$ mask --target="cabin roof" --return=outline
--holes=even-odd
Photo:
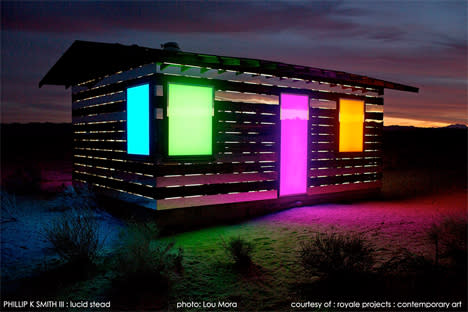
[[[297,78],[335,84],[351,84],[357,86],[381,89],[385,88],[413,92],[418,92],[418,88],[401,84],[345,72],[264,60],[214,55],[180,51],[176,51],[148,48],[133,45],[129,46],[116,43],[114,44],[76,40],[52,67],[39,83],[39,88],[43,85],[62,85],[67,88],[80,83],[130,69],[138,66],[157,62],[196,66],[224,70],[233,70],[237,72],[243,72],[274,75],[278,77]]]

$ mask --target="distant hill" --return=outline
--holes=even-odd
[[[463,124],[452,124],[454,125],[450,125],[444,128],[462,129],[468,129],[468,126]]]
[[[425,128],[420,127],[408,126],[397,126],[399,125],[384,126],[384,131],[391,131],[395,130],[400,131],[404,130],[425,129],[468,129],[468,128],[466,125],[462,124],[454,124],[444,127],[432,127],[428,128],[424,127]]]

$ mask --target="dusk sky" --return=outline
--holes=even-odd
[[[266,1],[235,2],[227,1],[116,2],[102,1],[41,2],[1,1],[1,121],[5,123],[16,122],[71,122],[71,90],[47,85],[39,89],[37,84],[75,40],[85,40],[160,48],[160,44],[169,41],[177,41],[183,51],[263,59],[349,72],[419,87],[419,93],[385,90],[385,125],[441,126],[468,123],[467,90],[467,1],[329,1]]]

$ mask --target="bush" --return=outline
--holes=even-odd
[[[468,227],[467,220],[463,218],[458,218],[450,217],[445,219],[439,224],[432,224],[432,225],[428,233],[428,237],[434,245],[435,249],[435,254],[434,259],[435,265],[439,265],[439,259],[444,259],[448,261],[450,265],[451,265],[458,269],[466,269],[467,257],[467,229]]]
[[[183,252],[182,248],[174,249],[175,242],[164,242],[157,239],[159,235],[159,231],[155,223],[135,223],[131,222],[127,227],[120,235],[121,244],[118,250],[117,263],[116,272],[117,270],[120,279],[129,282],[136,283],[131,287],[148,287],[157,287],[169,280],[172,271],[181,271],[182,267]]]
[[[87,209],[81,210],[74,209],[65,212],[59,217],[50,223],[45,229],[46,238],[52,243],[54,249],[65,262],[82,266],[92,265],[99,255],[103,243],[100,239],[99,234],[99,225],[93,212]]]
[[[379,269],[379,273],[387,274],[404,273],[420,274],[421,275],[428,273],[433,273],[437,271],[437,265],[429,259],[421,255],[410,252],[407,248],[402,248],[389,260],[384,263]]]
[[[17,221],[18,217],[18,211],[16,201],[16,196],[9,193],[5,191],[1,191],[0,195],[1,197],[1,222]]]
[[[227,244],[223,239],[222,242],[223,246],[226,252],[231,258],[234,262],[237,267],[244,268],[250,266],[252,262],[252,258],[251,255],[254,248],[252,243],[245,240],[240,237],[235,238],[230,238]]]
[[[372,249],[368,247],[360,236],[356,235],[346,236],[333,233],[321,234],[317,233],[310,241],[300,243],[300,257],[305,268],[310,271],[328,276],[342,276],[357,273],[362,273],[370,271],[374,263],[372,255]]]

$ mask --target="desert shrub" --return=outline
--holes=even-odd
[[[131,222],[120,234],[120,238],[121,244],[118,249],[116,268],[119,280],[127,282],[136,283],[131,287],[158,287],[169,281],[172,272],[178,272],[182,269],[183,251],[181,248],[174,248],[175,242],[165,242],[157,238],[160,234],[157,226],[154,222],[140,223]]]
[[[467,256],[467,230],[468,226],[466,218],[460,218],[450,217],[444,219],[441,223],[432,225],[428,232],[428,237],[434,245],[435,252],[434,261],[436,265],[439,265],[439,259],[444,259],[448,261],[450,265],[452,265],[458,269],[465,268],[466,270]]]
[[[317,233],[310,241],[302,242],[300,244],[299,254],[303,265],[306,270],[319,274],[323,274],[327,276],[343,276],[356,273],[361,273],[370,271],[374,263],[372,255],[372,249],[366,245],[363,239],[358,235],[353,235],[347,236],[334,233],[329,233],[323,234]]]
[[[16,201],[16,196],[7,192],[2,190],[0,194],[1,198],[1,222],[16,221],[18,217],[18,211]]]
[[[404,273],[424,274],[437,271],[438,268],[432,260],[422,255],[410,252],[407,248],[402,248],[397,252],[388,260],[382,264],[379,268],[379,273],[387,274]]]
[[[70,209],[92,209],[96,207],[96,203],[94,195],[85,184],[81,186],[68,186],[58,195],[50,206],[50,210],[55,211],[64,211]]]
[[[82,266],[86,266],[94,263],[100,253],[103,243],[99,235],[99,225],[93,212],[88,209],[77,210],[73,209],[63,213],[44,228],[47,240],[52,244],[54,250],[65,262]]]
[[[253,244],[240,237],[231,237],[227,242],[222,239],[222,243],[225,251],[229,257],[233,260],[236,266],[241,267],[248,267],[252,262],[252,252],[254,248]]]

